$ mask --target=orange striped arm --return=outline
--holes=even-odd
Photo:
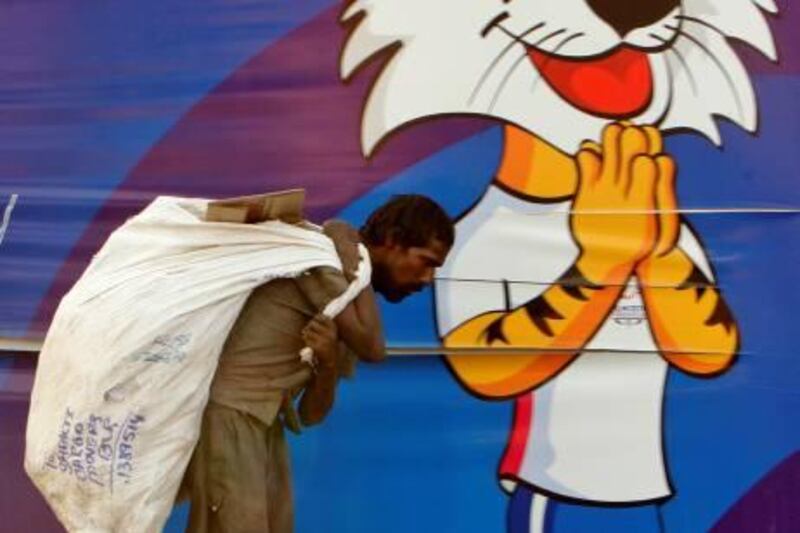
[[[542,294],[519,308],[506,312],[498,311],[484,314],[467,321],[446,336],[444,343],[446,348],[497,348],[497,352],[485,351],[479,353],[451,354],[446,356],[448,364],[465,387],[477,395],[492,398],[504,398],[514,396],[543,384],[561,371],[574,359],[603,323],[621,295],[624,283],[606,286],[589,281],[582,272],[593,270],[586,260],[579,260],[565,275]],[[518,353],[518,349],[530,349],[531,353]],[[513,348],[515,353],[503,353],[504,349]],[[614,276],[620,276],[618,269]]]
[[[662,257],[651,257],[636,269],[643,289],[643,296],[651,330],[664,358],[679,369],[692,374],[709,376],[723,372],[733,364],[740,340],[738,327],[719,290],[682,250],[677,248]]]

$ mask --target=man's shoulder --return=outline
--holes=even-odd
[[[293,279],[294,283],[301,287],[302,290],[318,290],[333,291],[338,294],[344,291],[348,285],[348,282],[341,271],[329,266],[313,267]]]
[[[297,277],[294,281],[303,297],[312,303],[317,312],[321,312],[330,301],[339,296],[347,289],[348,283],[342,272],[330,267],[317,267],[309,270]]]
[[[287,291],[308,290],[313,290],[320,286],[325,286],[329,285],[346,287],[348,283],[342,272],[332,267],[326,266],[322,266],[312,268],[290,277],[275,278],[256,287],[252,292],[251,298],[268,298],[270,295],[283,293]]]
[[[239,320],[247,320],[249,316],[254,315],[261,317],[280,308],[288,307],[304,314],[315,314],[322,311],[328,302],[342,294],[348,288],[348,282],[340,270],[325,266],[312,268],[294,277],[274,279],[255,288],[252,292],[240,313]]]

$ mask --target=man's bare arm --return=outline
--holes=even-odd
[[[315,359],[315,372],[303,393],[299,406],[299,416],[304,426],[311,426],[321,422],[333,406],[335,398],[335,389],[338,377],[337,368],[337,360],[339,347],[337,329],[333,321],[320,315],[310,321],[301,334],[307,346],[313,350]]]
[[[384,360],[386,351],[379,309],[374,290],[369,285],[335,319],[341,338],[358,356],[362,361],[377,362]],[[338,220],[330,220],[323,225],[323,232],[333,241],[342,263],[345,276],[348,281],[352,281],[359,260],[358,245],[360,241],[360,236],[357,230],[345,222]]]
[[[335,319],[340,337],[361,360],[372,362],[380,362],[386,357],[386,349],[380,315],[374,291],[371,286],[367,286]]]
[[[306,387],[300,401],[299,410],[300,420],[304,426],[316,425],[322,421],[333,406],[335,398],[335,389],[338,375],[335,366],[330,368],[323,368],[319,367],[316,374],[312,377],[311,381]]]

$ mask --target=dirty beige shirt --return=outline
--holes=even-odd
[[[280,409],[285,394],[295,395],[311,378],[311,368],[300,360],[299,353],[304,346],[300,333],[310,319],[321,312],[328,302],[343,293],[348,284],[342,273],[327,266],[310,270],[296,278],[273,280],[255,289],[246,302],[226,341],[211,388],[210,401],[247,413],[267,425],[271,425]],[[354,369],[355,355],[342,344],[339,367],[340,375],[350,376]]]

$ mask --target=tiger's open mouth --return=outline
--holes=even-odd
[[[647,53],[626,47],[621,47],[601,56],[582,58],[569,58],[548,54],[532,47],[528,47],[528,55],[548,85],[562,98],[574,106],[586,112],[600,117],[620,119],[633,117],[643,112],[650,104],[653,94],[653,79]]]

